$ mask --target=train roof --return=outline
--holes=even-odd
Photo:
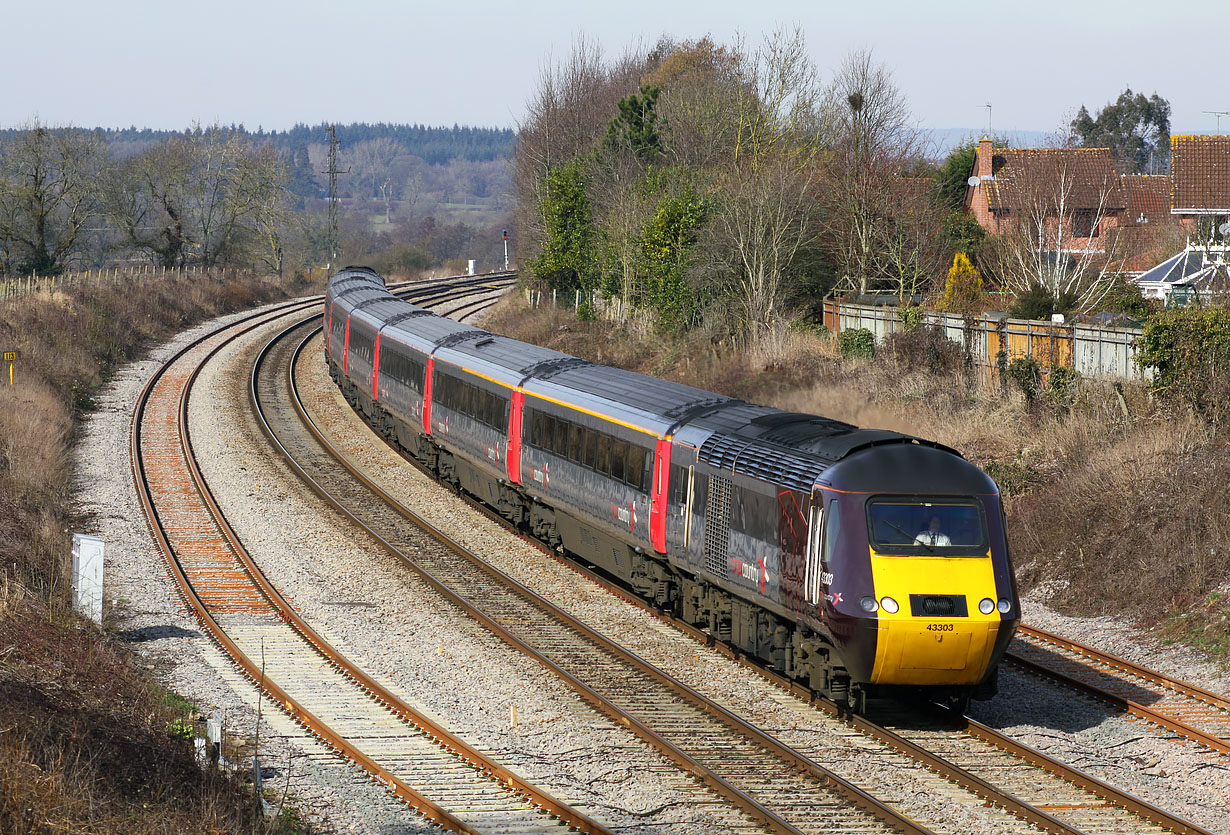
[[[438,357],[494,378],[511,387],[520,385],[534,370],[549,366],[553,361],[573,359],[566,355],[550,349],[480,330],[463,338],[458,337],[441,346],[437,352]]]

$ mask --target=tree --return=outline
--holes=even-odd
[[[737,334],[752,342],[769,332],[782,315],[782,307],[798,276],[796,258],[816,240],[817,186],[827,127],[821,104],[823,92],[800,30],[775,32],[745,66],[743,83],[735,88],[733,107],[733,147],[726,163],[715,173],[717,209],[714,226],[722,232],[728,261],[723,295],[736,314]]]
[[[619,114],[609,124],[605,141],[607,146],[613,150],[627,150],[644,163],[650,163],[660,155],[662,148],[661,139],[657,130],[655,109],[661,89],[643,84],[639,90],[639,95],[635,94],[622,98],[618,104]]]
[[[1167,167],[1169,155],[1171,109],[1168,101],[1154,93],[1149,97],[1126,88],[1114,103],[1106,105],[1092,118],[1084,105],[1070,124],[1074,137],[1083,147],[1109,147],[1120,170],[1132,173],[1154,173]]]
[[[918,155],[919,135],[910,125],[910,114],[903,96],[892,80],[891,73],[865,50],[849,54],[827,90],[827,111],[834,126],[835,139],[821,196],[824,204],[823,225],[827,246],[840,271],[842,283],[861,294],[882,278],[898,279],[902,276],[879,275],[880,247],[887,234],[890,238],[895,233],[881,228],[888,220],[905,218],[898,199],[901,179],[914,170]]]
[[[1119,194],[1119,177],[1108,167],[1101,181],[1082,182],[1082,167],[1057,153],[1040,159],[1014,183],[1016,194],[1011,231],[989,238],[983,254],[997,278],[1019,294],[1040,286],[1053,299],[1070,299],[1070,306],[1085,311],[1095,308],[1113,285],[1113,275],[1107,268],[1115,259],[1118,236],[1110,234],[1101,237],[1103,249],[1097,249],[1089,243],[1077,249],[1073,228],[1078,218],[1096,234],[1110,214]],[[1084,192],[1078,204],[1078,192]]]
[[[554,169],[547,175],[546,193],[540,206],[545,233],[540,254],[528,264],[532,272],[556,290],[592,289],[595,259],[594,246],[594,233],[589,199],[586,190],[586,165],[580,157]]]
[[[948,208],[954,210],[963,210],[968,188],[968,179],[973,172],[978,143],[972,139],[953,148],[941,164],[937,173],[938,185],[941,199]]]
[[[25,273],[53,274],[61,271],[80,244],[82,231],[98,210],[99,174],[104,158],[104,152],[98,139],[91,133],[71,128],[53,129],[37,124],[18,132],[0,150],[0,242],[5,254],[5,269]]]

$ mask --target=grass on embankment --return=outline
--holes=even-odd
[[[1143,387],[1082,380],[1064,391],[1043,391],[1031,404],[1016,384],[999,385],[982,372],[967,372],[958,350],[936,333],[918,332],[882,349],[871,359],[844,359],[828,334],[787,331],[742,355],[697,335],[679,343],[602,322],[578,321],[570,310],[545,307],[531,312],[520,295],[506,300],[485,322],[489,329],[592,360],[674,380],[756,402],[925,437],[953,446],[995,477],[1005,492],[1012,552],[1023,590],[1042,587],[1057,610],[1072,615],[1124,615],[1168,638],[1180,638],[1224,658],[1230,648],[1230,506],[1223,491],[1230,480],[1230,445],[1198,416],[1156,404]]]
[[[193,323],[308,290],[302,286],[289,288],[266,279],[206,276],[194,279],[151,280],[32,295],[0,305],[0,350],[20,352],[11,388],[6,365],[0,392],[0,831],[8,833],[101,833],[105,835],[142,835],[146,833],[253,833],[283,826],[281,821],[266,825],[237,781],[204,771],[196,764],[185,730],[184,704],[161,689],[136,666],[126,644],[76,617],[68,603],[70,530],[76,527],[71,492],[71,446],[81,415],[92,407],[92,395],[118,366]]]

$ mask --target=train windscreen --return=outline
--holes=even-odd
[[[981,556],[987,554],[987,530],[981,504],[975,500],[911,498],[874,498],[867,503],[868,523],[871,545],[880,554],[957,556]]]

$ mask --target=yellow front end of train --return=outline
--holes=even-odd
[[[984,601],[998,602],[993,565],[989,552],[985,557],[889,556],[870,551],[877,618],[876,654],[870,683],[897,685],[975,685],[985,677],[1002,627],[1011,628],[1013,622],[1005,622],[997,606],[987,606]]]

